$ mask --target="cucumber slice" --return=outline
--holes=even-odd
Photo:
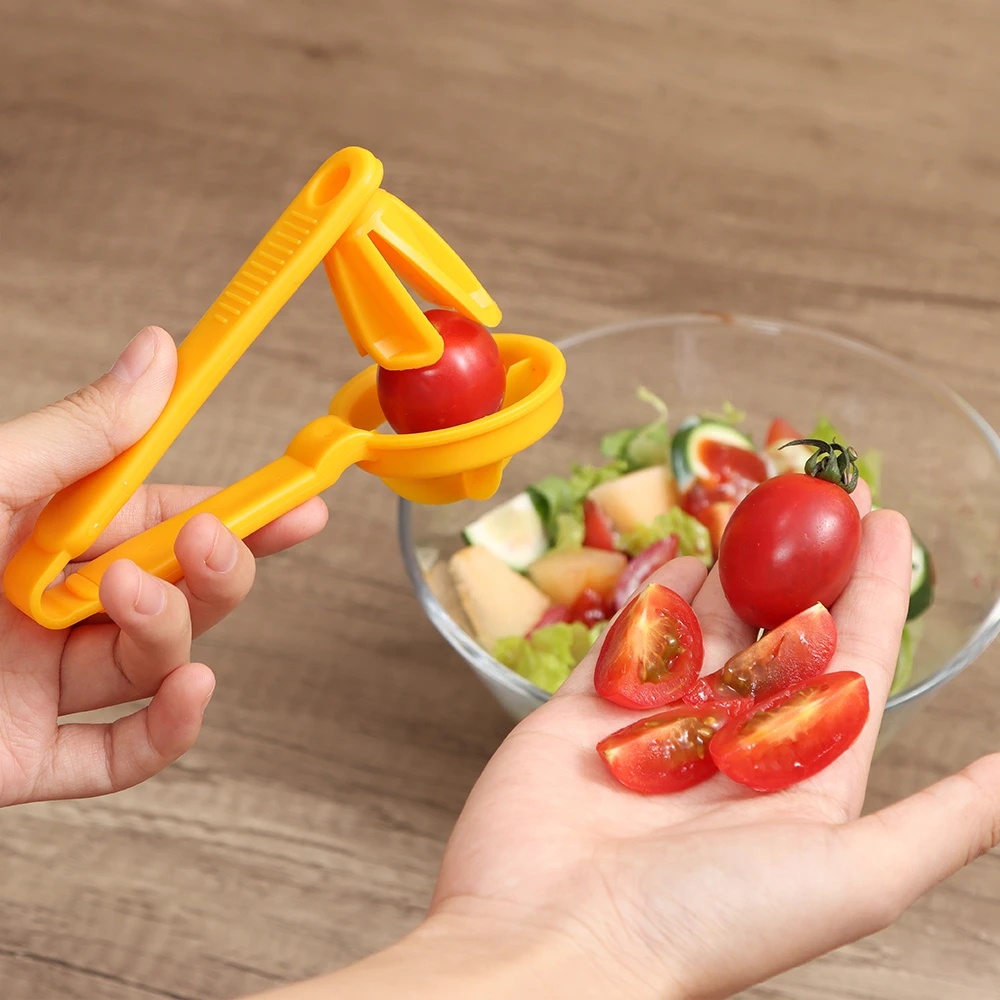
[[[934,569],[929,551],[917,536],[912,534],[912,565],[909,606],[907,616],[908,621],[915,619],[924,613],[933,602],[935,578]]]
[[[466,527],[462,534],[467,544],[479,546],[487,550],[515,570],[522,571],[547,551],[549,542],[542,520],[531,497],[527,492],[522,492],[503,504],[486,513]]]
[[[712,441],[759,454],[750,438],[730,424],[709,418],[692,417],[682,423],[675,433],[671,445],[671,462],[678,489],[684,493],[695,479],[711,478],[712,473],[699,459],[699,446],[706,441]]]

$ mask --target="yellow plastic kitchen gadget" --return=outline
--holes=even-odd
[[[408,370],[434,364],[443,352],[443,341],[401,281],[405,281],[422,297],[492,328],[501,320],[500,310],[463,261],[421,217],[381,187],[383,166],[369,151],[349,146],[326,161],[283,212],[228,285],[179,346],[176,384],[162,414],[142,439],[103,468],[57,494],[42,511],[31,536],[8,564],[3,581],[5,594],[12,603],[46,628],[66,628],[102,610],[98,587],[109,564],[124,557],[171,583],[181,577],[173,546],[181,527],[199,512],[213,513],[241,539],[331,486],[351,464],[377,476],[402,497],[433,505],[493,496],[509,459],[547,434],[561,416],[565,360],[552,343],[520,334],[495,334],[506,371],[506,394],[501,411],[461,426],[407,435],[378,432],[384,421],[376,390],[377,367]],[[377,362],[348,381],[334,396],[328,414],[310,422],[296,435],[283,456],[199,504],[130,539],[83,566],[69,567],[93,544],[142,483],[185,426],[260,333],[321,261],[357,352]]]

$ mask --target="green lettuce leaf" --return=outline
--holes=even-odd
[[[698,557],[711,567],[713,555],[710,536],[708,528],[677,505],[666,512],[657,516],[651,524],[642,526],[623,535],[620,540],[620,547],[631,556],[637,555],[658,541],[674,534],[678,539],[678,555],[689,555]]]
[[[703,415],[703,419],[711,419],[737,427],[745,421],[747,415],[745,411],[740,410],[727,401],[722,404],[722,412],[717,414],[713,413],[707,413]]]
[[[583,465],[574,466],[568,477],[549,476],[528,487],[527,491],[541,519],[550,543],[557,547],[579,547],[583,540],[583,522],[582,501],[595,486],[621,476],[628,469],[624,462],[615,461],[603,466]]]
[[[585,530],[581,505],[580,509],[567,512],[562,512],[556,515],[554,528],[553,549],[560,549],[581,548],[584,542]]]
[[[657,416],[649,423],[637,428],[627,429],[605,435],[601,441],[601,453],[615,461],[624,463],[626,472],[666,463],[670,441],[667,406],[661,399],[644,387],[640,387],[637,394],[639,399],[650,404],[657,412]]]
[[[573,669],[585,656],[606,626],[604,622],[592,627],[577,622],[552,624],[538,629],[528,637],[513,636],[499,639],[495,645],[493,655],[500,662],[548,693],[553,693],[562,685]]]
[[[907,621],[903,629],[900,644],[900,648],[894,676],[890,690],[890,697],[906,689],[911,681],[915,657],[923,629],[923,619]]]
[[[871,491],[873,502],[877,504],[880,500],[882,468],[882,452],[877,449],[869,449],[863,453],[859,453],[857,464],[859,474],[867,483]],[[831,442],[835,440],[841,444],[851,445],[837,431],[826,417],[821,417],[812,433],[809,437],[817,438]]]

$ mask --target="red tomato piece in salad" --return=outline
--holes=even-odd
[[[670,535],[648,547],[628,563],[618,579],[611,601],[613,611],[617,611],[624,606],[635,591],[657,570],[676,557],[680,542],[676,536]]]
[[[802,435],[787,421],[782,418],[778,417],[771,422],[766,435],[766,446],[769,448],[780,445],[789,441],[801,439]]]
[[[683,697],[697,682],[704,656],[702,631],[693,610],[683,598],[665,586],[651,584],[634,597],[624,608],[608,629],[595,666],[594,682],[597,693],[607,700],[626,708],[659,708]]]
[[[827,674],[795,686],[762,702],[748,716],[724,726],[712,739],[709,749],[718,769],[735,781],[760,792],[779,791],[818,773],[848,750],[861,733],[869,716],[869,695],[865,679],[858,673],[846,671]]]
[[[570,607],[567,612],[566,622],[579,622],[589,627],[609,619],[612,614],[609,602],[598,592],[591,588],[585,588]]]
[[[708,438],[700,440],[697,446],[699,460],[712,474],[713,478],[721,483],[740,481],[760,483],[767,477],[767,468],[763,459],[756,452]]]
[[[626,788],[644,794],[659,794],[681,791],[703,782],[718,771],[709,751],[710,741],[726,721],[726,716],[713,707],[675,706],[665,711],[638,721],[610,735],[597,744],[597,750],[614,778]]]
[[[527,632],[528,637],[534,632],[550,625],[569,622],[570,609],[564,605],[556,604],[549,607],[542,615],[536,624]]]
[[[497,412],[502,406],[506,389],[506,375],[497,344],[487,328],[453,310],[433,309],[424,313],[444,340],[444,350],[440,359],[432,365],[417,369],[397,370],[379,369],[377,376],[377,395],[386,420],[397,433],[404,434],[431,431],[467,423]]]
[[[617,547],[613,527],[609,518],[595,501],[588,497],[583,500],[584,534],[584,546],[592,548],[610,550],[614,551]]]
[[[734,691],[759,701],[787,688],[820,675],[829,665],[836,650],[837,634],[833,617],[822,604],[817,603],[764,635],[750,646],[730,658],[720,672],[720,680]]]

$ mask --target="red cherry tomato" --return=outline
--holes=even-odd
[[[868,685],[860,674],[845,671],[826,675],[804,682],[763,702],[748,716],[724,726],[712,739],[709,750],[718,768],[733,780],[760,792],[778,791],[818,773],[845,752],[859,736],[869,715]]]
[[[672,534],[665,539],[659,540],[644,550],[627,564],[618,579],[612,598],[612,607],[615,612],[623,607],[638,587],[656,571],[676,556],[679,544],[677,537]]]
[[[702,631],[693,610],[680,596],[668,588],[655,584],[647,587],[629,602],[608,629],[595,666],[594,682],[597,693],[609,701],[627,708],[659,708],[684,696],[697,681],[704,655]]]
[[[585,588],[580,594],[568,610],[566,621],[583,623],[589,627],[609,619],[613,613],[608,603],[602,595],[592,588]]]
[[[721,670],[699,678],[694,687],[681,699],[685,704],[698,708],[714,708],[724,713],[732,719],[741,717],[754,707],[753,697],[741,695],[722,680]]]
[[[754,627],[773,628],[818,602],[829,607],[843,591],[853,571],[860,545],[861,523],[858,510],[847,491],[838,484],[806,474],[794,473],[773,478],[756,487],[737,507],[728,522],[720,544],[718,561],[721,585],[735,614]]]
[[[395,431],[402,434],[423,432],[464,424],[496,412],[502,407],[505,390],[505,372],[496,342],[486,328],[454,311],[435,309],[424,313],[444,339],[444,353],[435,364],[420,369],[400,370],[379,369],[377,376],[378,399],[386,419]]]
[[[583,543],[585,547],[609,550],[617,550],[613,528],[610,520],[600,507],[589,497],[583,500],[583,511],[585,535]]]
[[[833,617],[822,604],[816,604],[767,633],[748,648],[731,657],[720,671],[720,680],[737,693],[760,701],[782,690],[820,675],[829,665],[836,649],[837,635]]]
[[[784,419],[779,417],[773,420],[768,429],[766,436],[766,445],[768,448],[782,444],[788,441],[801,439],[802,435],[791,425]]]
[[[715,774],[717,769],[708,751],[710,741],[726,720],[727,716],[713,707],[701,708],[677,706],[656,715],[638,721],[610,735],[597,744],[597,750],[615,779],[629,789],[645,794],[656,794],[680,791],[700,783]]]

